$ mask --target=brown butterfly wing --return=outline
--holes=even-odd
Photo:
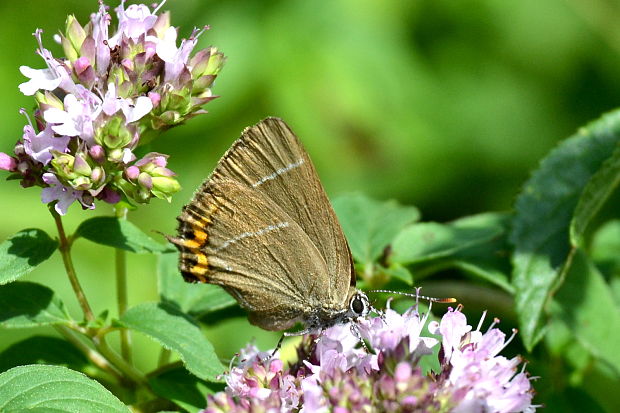
[[[351,255],[348,244],[313,164],[298,138],[283,120],[276,118],[267,118],[254,126],[247,128],[221,160],[209,180],[219,180],[232,179],[261,192],[290,216],[302,229],[316,247],[325,261],[329,275],[329,283],[330,299],[343,304],[347,298],[350,285],[355,285],[355,277]]]
[[[315,246],[299,225],[275,203],[258,190],[228,179],[208,180],[189,204],[185,206],[180,218],[179,238],[168,238],[178,246],[181,252],[180,266],[185,279],[221,285],[248,311],[252,323],[268,330],[282,330],[290,327],[297,321],[304,321],[311,310],[329,302],[330,292],[323,287],[328,283],[328,273],[324,260]]]

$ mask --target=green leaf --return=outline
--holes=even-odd
[[[609,281],[609,288],[618,306],[620,306],[620,220],[615,219],[607,222],[600,227],[593,236],[590,255],[596,265]]]
[[[332,202],[350,246],[353,257],[360,263],[370,263],[378,259],[382,254],[386,246],[390,244],[399,231],[406,225],[419,219],[419,212],[414,206],[402,206],[394,201],[379,202],[360,194],[353,194],[338,197]]]
[[[219,386],[218,391],[223,390],[224,386],[206,382],[189,373],[184,369],[180,368],[167,371],[157,376],[149,378],[149,384],[154,393],[173,402],[184,409],[190,412],[195,412],[205,408],[206,404],[206,395],[214,393],[213,386]]]
[[[51,289],[40,284],[29,282],[16,282],[6,285],[0,286],[0,327],[7,328],[27,328],[46,325],[63,324],[68,325],[73,322],[64,304],[54,293]]]
[[[540,327],[543,310],[553,290],[557,288],[562,270],[566,266],[570,251],[569,236],[569,226],[583,188],[614,150],[620,137],[620,110],[606,115],[579,131],[577,135],[564,141],[546,157],[525,185],[516,202],[516,211],[510,240],[516,248],[512,260],[514,270],[512,280],[516,293],[516,308],[523,340],[527,348],[531,349],[543,335]]]
[[[582,192],[570,224],[570,236],[572,247],[582,246],[582,239],[588,225],[612,193],[618,186],[620,182],[620,142],[617,144],[612,156],[607,159],[596,173],[592,176]]]
[[[35,364],[46,364],[63,365],[71,368],[75,370],[82,370],[88,363],[86,357],[67,341],[55,337],[41,336],[32,336],[13,344],[0,353],[0,371],[5,371],[9,369],[20,365]]]
[[[508,279],[507,272],[503,272],[493,265],[487,265],[481,262],[471,262],[458,260],[453,262],[454,268],[460,269],[462,271],[489,282],[501,288],[506,292],[513,293],[514,289]]]
[[[403,230],[395,242],[397,255],[389,260],[411,260],[415,263],[407,265],[416,280],[447,269],[455,269],[492,283],[506,291],[512,293],[513,288],[508,279],[511,268],[507,240],[508,225],[510,216],[504,213],[486,213],[463,218],[446,224],[433,224],[429,232],[412,228],[422,224],[415,224]],[[436,237],[433,228],[437,229],[440,236]],[[417,243],[424,244],[421,248],[417,248]]]
[[[486,213],[465,217],[446,224],[430,222],[413,224],[401,231],[394,240],[389,261],[404,264],[410,264],[437,259],[454,255],[458,252],[493,240],[501,236],[505,231],[507,215],[499,213]]]
[[[404,282],[409,285],[413,285],[413,277],[410,271],[405,267],[397,263],[395,263],[386,268],[382,267],[378,267],[377,271],[385,274],[391,278],[395,278],[399,280]]]
[[[140,230],[137,226],[126,220],[113,217],[95,217],[82,222],[77,229],[75,233],[75,237],[82,237],[96,243],[137,253],[159,253],[172,251],[172,248],[157,242]]]
[[[592,258],[600,269],[609,277],[620,277],[620,220],[611,220],[602,225],[596,232],[593,237],[590,252]]]
[[[129,413],[129,409],[102,385],[80,373],[61,366],[37,365],[26,365],[17,367],[0,374],[0,411],[5,412],[26,411],[80,413],[86,412],[93,413]]]
[[[571,267],[566,276],[565,283],[556,295],[556,299],[560,304],[562,309],[559,313],[578,341],[596,357],[602,359],[614,368],[616,373],[620,375],[620,316],[620,310],[616,305],[606,282],[598,270],[588,259],[583,252],[577,250]]]
[[[514,293],[514,289],[509,280],[509,275],[512,269],[510,261],[510,247],[507,240],[509,218],[506,214],[505,219],[505,226],[502,234],[487,242],[482,243],[457,252],[454,257],[454,267],[474,276],[492,283],[510,293]]]
[[[194,321],[171,305],[163,303],[142,303],[128,310],[117,322],[121,326],[141,332],[151,337],[167,348],[178,352],[187,369],[198,377],[210,381],[218,381],[217,376],[224,372],[224,367],[220,362],[215,353],[212,344],[208,341]]]
[[[56,240],[52,239],[47,233],[42,230],[33,228],[20,231],[0,244],[0,285],[11,282],[24,275],[30,272],[38,265],[49,258],[56,249],[58,245]]]
[[[178,269],[178,253],[172,253],[168,254],[160,254],[158,264],[158,276],[160,297],[162,301],[175,305],[183,311],[199,317],[211,312],[219,310],[235,305],[236,301],[224,290],[218,286],[209,284],[191,283],[185,282]]]

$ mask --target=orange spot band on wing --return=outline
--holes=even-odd
[[[193,235],[195,240],[203,245],[204,245],[205,242],[208,236],[206,232],[198,229],[194,229]]]
[[[206,268],[208,266],[208,262],[207,258],[205,254],[197,254],[196,257],[197,265],[202,266]]]
[[[191,250],[193,251],[191,252],[198,252],[194,250],[197,250],[203,245],[198,242],[199,241],[189,239],[185,239],[183,243],[183,246]]]
[[[189,272],[198,277],[202,282],[206,282],[206,278],[203,276],[208,272],[208,268],[205,266],[199,265],[195,265],[191,267]]]
[[[206,278],[203,274],[199,274],[194,272],[193,274],[197,277],[199,281],[203,283],[207,283],[207,279]]]

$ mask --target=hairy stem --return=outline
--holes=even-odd
[[[116,247],[115,252],[116,289],[118,313],[120,318],[125,313],[128,307],[127,275],[126,266],[126,251]],[[124,360],[131,364],[132,363],[131,344],[131,337],[129,329],[120,329],[120,338],[121,354]],[[126,219],[127,212],[127,208],[118,208],[115,213],[119,219]]]
[[[55,328],[65,339],[71,343],[85,355],[88,359],[88,360],[101,369],[115,377],[120,382],[126,381],[125,379],[120,371],[114,366],[103,356],[97,351],[88,346],[84,341],[79,338],[75,332],[68,327],[60,325],[56,325]]]
[[[143,386],[147,386],[146,380],[143,374],[129,363],[128,363],[109,346],[103,336],[96,336],[92,338],[95,345],[96,349],[128,378],[139,385]]]
[[[78,301],[82,309],[84,316],[87,321],[93,321],[95,318],[77,277],[71,255],[71,244],[67,237],[63,226],[61,217],[54,209],[50,209],[52,215],[56,224],[59,236],[59,250],[61,254],[65,268],[67,274]]]

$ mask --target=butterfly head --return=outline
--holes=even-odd
[[[366,317],[370,311],[374,310],[373,309],[366,294],[359,290],[355,289],[351,295],[349,299],[347,316],[354,320],[360,318]]]

